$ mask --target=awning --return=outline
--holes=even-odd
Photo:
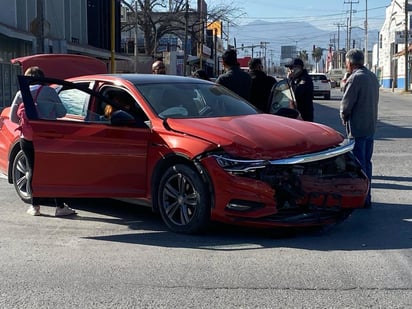
[[[187,64],[191,66],[196,65],[200,65],[200,58],[196,56],[190,56],[187,62]],[[202,64],[204,64],[211,67],[214,67],[214,61],[208,58],[202,58]]]
[[[4,24],[0,23],[0,33],[8,37],[22,40],[32,42],[34,39],[35,41],[35,36],[31,33],[30,32],[22,31],[12,27],[8,26]]]
[[[406,55],[405,54],[405,49],[403,49],[403,50],[399,52],[394,55],[396,58],[402,56]],[[412,45],[409,45],[408,48],[408,53],[411,53],[412,51]]]

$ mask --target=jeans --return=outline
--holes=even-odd
[[[362,137],[358,137],[354,138],[355,144],[353,151],[353,153],[360,163],[363,170],[367,176],[369,180],[369,190],[367,198],[366,203],[371,203],[371,190],[372,168],[372,160],[371,162],[373,152],[374,140],[374,136],[373,136]]]

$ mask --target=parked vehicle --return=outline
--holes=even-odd
[[[340,87],[340,83],[343,76],[346,70],[342,68],[343,69],[331,69],[328,73],[329,78],[331,82],[335,84],[335,87]]]
[[[341,81],[340,88],[340,89],[343,93],[344,89],[344,88],[346,84],[347,79],[349,78],[351,74],[348,72],[346,72],[343,77]]]
[[[325,100],[329,100],[331,96],[331,86],[330,81],[326,74],[322,73],[309,73],[313,81],[314,89],[314,97],[319,96],[323,96]]]
[[[324,125],[259,112],[250,104],[224,87],[204,80],[178,76],[143,74],[98,74],[75,77],[65,80],[18,76],[27,115],[33,130],[36,164],[31,189],[27,181],[27,164],[18,142],[15,124],[9,120],[9,107],[2,111],[0,119],[0,169],[15,187],[18,195],[25,201],[29,201],[33,192],[39,197],[122,198],[148,206],[160,214],[170,231],[193,234],[205,228],[210,220],[233,224],[263,228],[309,226],[323,226],[345,219],[354,209],[363,207],[368,189],[368,180],[351,152],[354,143],[346,141],[341,134]],[[52,83],[68,112],[64,118],[49,120],[39,119],[28,85],[37,81]],[[110,99],[112,93],[121,94],[133,103],[133,108],[126,110]],[[108,120],[101,120],[106,105],[111,105],[117,109]],[[56,65],[51,54],[49,65]],[[48,74],[44,63],[42,69]]]

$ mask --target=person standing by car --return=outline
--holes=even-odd
[[[304,67],[304,64],[302,60],[298,58],[295,58],[288,64],[286,66],[289,70],[288,74],[288,78],[290,82],[295,95],[296,107],[300,113],[303,120],[313,122],[314,120],[313,92],[314,91],[313,82],[307,71]]]
[[[207,74],[205,70],[201,69],[197,69],[199,70],[194,71],[192,75],[192,77],[205,80],[210,81],[210,79]]]
[[[166,74],[166,67],[163,61],[161,60],[156,60],[152,65],[152,73],[155,74],[162,74],[162,75]]]
[[[369,184],[371,184],[372,172],[372,163],[371,161],[373,152],[374,140],[378,116],[379,84],[375,74],[374,74],[364,66],[364,55],[362,51],[358,49],[352,49],[347,52],[345,65],[347,70],[351,75],[346,82],[343,97],[340,104],[340,115],[343,124],[346,128],[348,138],[355,141],[353,152],[369,179]],[[371,208],[371,194],[369,185],[369,192],[365,204],[365,208]]]
[[[34,145],[32,141],[33,131],[29,123],[25,113],[21,92],[19,90],[16,94],[11,106],[10,120],[19,124],[20,136],[20,143],[21,149],[25,155],[29,171],[28,180],[30,184],[33,176],[35,157]],[[38,115],[40,119],[55,119],[66,115],[66,109],[54,89],[44,84],[36,84],[34,85],[30,85],[30,91],[35,102]],[[55,216],[63,216],[75,214],[77,213],[60,199],[55,198],[56,209]],[[40,199],[33,196],[32,198],[31,205],[27,211],[28,214],[35,216],[41,215],[40,210]],[[39,67],[35,66],[27,69],[24,75],[40,78],[45,78],[43,71]]]
[[[238,62],[236,50],[230,49],[224,52],[222,56],[222,60],[224,68],[226,72],[222,74],[217,78],[216,83],[224,86],[230,90],[234,92],[245,99],[249,101],[250,100],[251,84],[251,78],[247,72],[242,71]]]
[[[267,113],[269,112],[268,103],[271,91],[273,86],[276,82],[275,78],[266,74],[263,70],[263,66],[260,58],[253,58],[248,62],[249,69],[249,73],[251,77],[251,91],[250,102],[256,107],[262,111]]]

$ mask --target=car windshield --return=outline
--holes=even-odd
[[[210,83],[189,83],[185,84],[179,83],[160,83],[158,84],[152,83],[150,84],[137,84],[135,86],[147,101],[160,118],[200,118],[215,117],[236,116],[254,114],[259,112],[250,104],[224,87]]]

